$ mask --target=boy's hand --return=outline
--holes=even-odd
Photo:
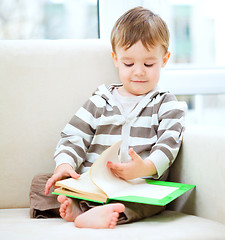
[[[132,148],[130,149],[129,150],[129,154],[131,158],[130,162],[126,163],[117,163],[115,164],[111,162],[108,162],[107,165],[115,175],[125,180],[129,180],[141,177],[147,176],[151,176],[157,173],[155,166],[151,160],[147,159],[143,160]]]
[[[49,178],[45,186],[45,195],[48,195],[49,193],[50,188],[55,185],[56,182],[67,177],[71,177],[75,179],[79,178],[81,176],[75,172],[70,164],[65,163],[58,166],[55,171],[51,178]]]

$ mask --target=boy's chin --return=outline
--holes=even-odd
[[[144,89],[142,90],[134,90],[132,93],[133,95],[138,96],[145,95],[151,91],[152,90],[148,90]]]

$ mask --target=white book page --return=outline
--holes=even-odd
[[[89,175],[89,171],[82,174],[81,174],[80,178],[76,179],[70,178],[64,180],[58,181],[56,185],[59,186],[65,187],[70,190],[76,189],[76,190],[81,192],[96,193],[102,193],[102,191],[94,184],[93,183],[90,179]]]
[[[127,188],[115,193],[111,195],[110,194],[110,198],[120,197],[127,196],[135,196],[151,198],[157,199],[159,200],[164,198],[165,197],[178,189],[177,187],[162,186],[160,185],[147,184],[145,180],[143,179],[137,179],[135,184],[131,184],[130,187]]]
[[[115,176],[108,167],[106,167],[107,162],[110,161],[114,163],[120,162],[118,156],[119,148],[120,150],[121,141],[114,144],[103,152],[96,160],[93,164],[90,170],[90,177],[94,183],[95,184],[104,191],[107,195],[108,196],[110,196],[117,192],[130,186],[130,183],[127,182]]]
[[[163,186],[159,185],[147,184],[144,179],[136,179],[129,181],[125,181],[117,177],[112,173],[110,169],[106,167],[108,161],[115,163],[119,162],[118,154],[120,147],[121,141],[114,144],[101,154],[96,160],[92,166],[90,170],[90,177],[95,184],[104,191],[109,198],[127,196],[135,196],[152,198],[157,199],[161,199],[165,197],[174,191],[179,189],[175,187]]]

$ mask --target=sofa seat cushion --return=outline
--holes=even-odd
[[[69,223],[60,218],[48,219],[29,219],[29,211],[28,207],[23,209],[0,209],[0,233],[1,239],[7,240],[10,239],[24,239],[22,240],[31,239],[52,239],[56,240],[60,239],[91,239],[95,240],[104,239],[110,240],[121,239],[162,239],[173,240],[177,239],[181,240],[188,239],[194,240],[195,239],[213,240],[220,239],[225,239],[225,225],[206,219],[194,216],[167,210],[156,216],[137,222],[123,225],[119,225],[114,229],[79,229],[74,227],[73,223]]]

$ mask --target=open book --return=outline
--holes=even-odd
[[[108,161],[115,162],[113,163],[119,162],[118,154],[121,143],[121,141],[114,144],[103,152],[95,161],[88,172],[81,174],[80,178],[76,179],[70,178],[56,182],[56,186],[58,186],[53,193],[58,195],[62,194],[70,197],[92,201],[96,202],[107,203],[112,200],[121,201],[135,202],[154,205],[164,206],[189,190],[195,187],[195,185],[152,180],[150,179],[137,179],[126,181],[120,178],[116,177],[106,165]]]

